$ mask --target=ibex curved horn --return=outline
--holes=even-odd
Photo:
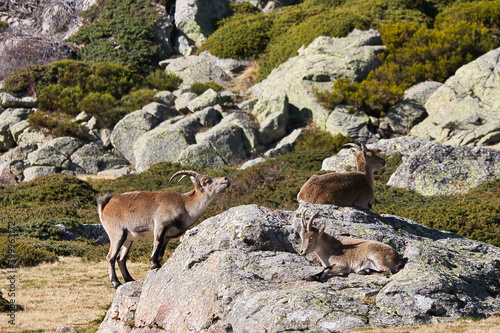
[[[182,175],[178,182],[179,182],[186,176],[188,176],[193,177],[195,185],[201,188],[201,184],[199,182],[200,178],[201,180],[202,175],[194,171],[188,170],[181,170],[177,172],[170,178],[169,182],[170,182],[176,177],[180,175]]]

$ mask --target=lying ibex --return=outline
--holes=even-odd
[[[110,248],[107,257],[109,264],[109,274],[112,285],[116,288],[120,285],[116,275],[115,264],[117,256],[120,270],[126,282],[134,280],[128,271],[126,265],[127,256],[133,241],[147,238],[154,237],[154,245],[150,261],[152,269],[159,268],[168,241],[183,234],[203,213],[210,202],[230,185],[229,179],[225,177],[211,177],[191,171],[182,170],[177,172],[171,177],[170,181],[181,174],[180,182],[185,176],[189,176],[195,187],[192,191],[184,194],[170,191],[166,192],[129,192],[113,196],[106,195],[98,200],[98,211],[101,222],[110,239]]]
[[[338,239],[325,233],[324,226],[317,228],[312,226],[313,220],[318,214],[314,214],[306,223],[304,210],[301,216],[302,228],[300,232],[300,236],[302,241],[301,245],[300,254],[304,255],[315,252],[325,269],[321,272],[308,278],[309,280],[314,279],[320,279],[324,274],[333,275],[342,275],[351,273],[368,274],[373,271],[385,274],[387,276],[393,274],[401,263],[401,256],[390,246],[376,241],[351,238],[346,238]]]
[[[366,148],[365,144],[361,143],[361,146],[352,144],[348,145],[356,149],[351,149],[352,154],[356,157],[357,171],[353,172],[339,173],[330,173],[322,175],[313,175],[301,188],[297,196],[298,202],[303,202],[317,204],[332,204],[340,206],[356,206],[363,209],[370,209],[374,198],[374,186],[373,171],[382,169],[385,165],[385,160]]]

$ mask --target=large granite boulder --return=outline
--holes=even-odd
[[[361,80],[373,69],[379,65],[377,54],[383,51],[384,47],[381,43],[380,34],[374,30],[365,31],[355,30],[344,38],[318,37],[306,47],[299,48],[297,57],[291,58],[274,70],[260,83],[252,87],[250,91],[258,97],[266,99],[281,93],[286,93],[290,104],[314,120],[317,126],[322,129],[327,128],[327,120],[331,112],[318,103],[313,92],[314,88],[323,91],[331,88],[333,83],[337,78],[350,78],[357,81]]]
[[[493,145],[500,142],[500,98],[498,92],[500,88],[500,48],[491,51],[472,62],[462,67],[429,97],[425,105],[426,110],[429,116],[411,130],[411,135],[417,136],[452,145]]]
[[[251,113],[254,115],[260,126],[260,139],[263,144],[267,144],[279,139],[280,139],[286,135],[289,113],[289,102],[286,94],[279,94],[268,98],[259,100],[254,106]]]
[[[73,153],[70,158],[72,163],[71,168],[75,173],[88,174],[96,174],[100,171],[122,167],[130,164],[125,158],[113,155],[105,150],[102,146],[95,143],[90,143],[84,145]]]
[[[64,169],[69,169],[71,161],[70,160],[71,155],[84,144],[81,140],[71,137],[57,137],[36,150],[28,154],[27,158],[31,166],[49,166]]]
[[[462,194],[484,182],[500,178],[500,151],[484,147],[456,146],[451,146],[434,143],[423,147],[410,155],[390,177],[387,185],[414,190],[423,195],[445,195],[453,193]]]
[[[115,149],[123,155],[129,162],[134,163],[135,159],[133,147],[138,138],[155,127],[161,122],[160,118],[147,111],[139,110],[126,115],[116,124],[111,135],[111,142]]]
[[[340,134],[344,136],[350,136],[353,141],[361,141],[367,143],[375,142],[379,139],[374,133],[372,122],[370,117],[363,112],[353,113],[348,106],[339,105],[330,113],[326,121],[326,130],[334,135]]]
[[[15,146],[20,134],[27,128],[26,119],[28,118],[29,114],[33,112],[33,110],[28,108],[9,108],[0,113],[0,151],[6,151],[11,148]],[[5,93],[4,96],[5,99]]]
[[[386,115],[382,121],[385,122],[389,135],[397,134],[398,135],[408,135],[413,127],[427,117],[427,113],[425,108],[425,104],[429,98],[442,84],[442,83],[431,81],[427,81],[416,84],[405,91],[402,99],[388,110]]]
[[[160,270],[149,271],[143,283],[133,282],[119,287],[116,296],[98,332],[177,332],[186,331],[209,332],[261,332],[296,331],[341,332],[369,326],[380,327],[454,321],[464,316],[487,317],[500,308],[500,248],[463,238],[455,234],[431,229],[412,221],[394,216],[381,216],[352,208],[329,205],[302,205],[296,213],[250,205],[232,208],[203,222],[183,236],[181,243]],[[394,247],[406,259],[402,270],[388,278],[377,274],[334,277],[318,282],[304,282],[303,278],[322,270],[313,255],[305,259],[296,252],[300,245],[298,233],[299,213],[305,209],[320,213],[315,223],[326,225],[326,233],[381,241]]]

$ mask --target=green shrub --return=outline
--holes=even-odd
[[[99,117],[99,115],[103,114],[113,108],[117,102],[115,98],[111,94],[107,93],[92,92],[86,95],[78,104],[78,109],[84,111],[90,115]]]
[[[328,152],[333,155],[339,152],[343,147],[347,143],[351,142],[351,137],[346,137],[340,134],[334,136],[329,132],[318,130],[309,130],[304,133],[297,141],[295,148],[295,151],[304,151],[323,150]]]
[[[94,63],[91,67],[90,74],[86,79],[87,91],[91,92],[106,93],[111,94],[116,100],[127,94],[133,89],[136,88],[141,87],[143,82],[143,78],[136,74],[126,66],[108,62],[102,62],[98,63]]]
[[[21,239],[16,239],[15,242],[14,263],[14,267],[34,266],[44,262],[54,262],[58,260],[57,255],[42,248],[39,248]],[[0,268],[10,268],[12,257],[10,252],[9,254],[9,239],[5,236],[0,236]]]
[[[80,28],[78,32],[67,40],[85,46],[79,49],[78,56],[85,62],[91,64],[99,62],[111,62],[123,65],[129,66],[140,73],[144,74],[150,71],[166,55],[162,54],[162,49],[158,46],[153,33],[157,16],[154,7],[154,3],[134,0],[108,0],[97,6],[92,6],[84,16],[92,21],[90,25]]]
[[[66,115],[53,113],[53,114],[40,111],[36,111],[28,116],[28,120],[30,128],[37,130],[45,129],[49,131],[51,135],[55,137],[66,136],[71,136],[82,139],[86,139],[88,136],[88,129],[84,126],[80,124],[73,122],[71,118]]]
[[[384,25],[381,30],[383,42],[386,46],[386,53],[381,57],[383,61],[382,65],[370,73],[366,79],[361,82],[353,82],[349,79],[339,79],[335,82],[331,91],[316,92],[317,99],[326,107],[332,108],[341,103],[345,103],[374,116],[381,116],[386,109],[395,103],[403,96],[404,90],[414,84],[430,79],[442,82],[450,76],[460,67],[500,44],[491,35],[490,31],[481,24],[460,21],[449,25],[441,25],[434,29],[423,26],[419,27],[412,23],[397,23]]]
[[[150,74],[146,77],[146,81],[150,88],[157,89],[161,91],[166,91],[164,90],[173,91],[178,89],[183,80],[178,76],[171,72],[168,72],[164,70],[159,69],[154,72]]]
[[[208,82],[204,83],[198,82],[193,82],[190,87],[190,91],[198,95],[202,94],[209,89],[213,89],[217,92],[221,91],[223,89],[221,86],[214,82]]]
[[[28,66],[21,68],[16,68],[5,78],[3,90],[9,93],[14,94],[36,95],[38,92],[38,82],[40,82],[46,70],[46,66]]]
[[[0,21],[0,33],[4,32],[8,27],[9,24],[7,24],[9,23],[1,20]]]

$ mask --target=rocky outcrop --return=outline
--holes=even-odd
[[[329,130],[329,123],[336,123],[333,119],[327,121],[332,112],[322,107],[316,100],[313,90],[317,89],[321,91],[329,89],[337,78],[350,78],[354,80],[361,80],[373,69],[380,65],[377,56],[384,48],[381,44],[380,34],[374,30],[365,31],[355,30],[344,38],[319,37],[306,47],[301,47],[298,51],[298,56],[291,58],[270,73],[267,78],[250,89],[257,97],[267,99],[281,93],[286,93],[291,105],[313,119],[319,128]]]
[[[492,145],[500,142],[500,100],[497,93],[500,88],[499,62],[500,56],[500,48],[489,52],[457,70],[455,75],[451,77],[429,97],[425,105],[428,115],[426,119],[411,130],[412,135],[429,139],[452,145]]]
[[[387,131],[387,135],[408,135],[411,129],[427,117],[427,112],[425,108],[425,104],[429,98],[443,83],[427,81],[414,85],[406,90],[402,99],[388,110],[386,116],[382,119],[383,125],[379,126]]]
[[[96,143],[86,143],[78,139],[70,137],[60,137],[50,141],[44,145],[35,150],[29,149],[31,151],[25,156],[27,157],[21,168],[25,181],[31,180],[39,176],[60,172],[72,174],[79,174],[94,173],[105,170],[130,164],[124,158],[113,155]],[[17,161],[14,157],[9,161]]]
[[[394,216],[380,216],[370,212],[327,205],[306,205],[299,207],[297,214],[251,205],[236,207],[209,219],[186,233],[178,247],[161,269],[149,271],[143,283],[133,282],[121,286],[98,332],[167,332],[171,331],[224,332],[305,331],[336,332],[371,326],[376,327],[420,324],[453,321],[465,316],[485,317],[500,308],[500,248],[463,238],[455,234],[431,229],[409,220]],[[379,275],[356,275],[327,278],[320,282],[309,282],[302,279],[322,270],[314,256],[306,258],[296,254],[301,242],[296,229],[300,223],[298,213],[305,209],[320,213],[316,223],[325,225],[327,233],[376,240],[389,244],[404,256],[405,265],[403,269],[389,278]]]
[[[228,87],[230,79],[233,75],[248,66],[250,62],[231,59],[220,59],[212,55],[208,52],[202,52],[197,56],[193,55],[165,60],[159,63],[160,65],[165,66],[166,71],[172,72],[174,73],[183,79],[182,86],[185,87],[189,87],[192,83],[197,82],[205,83],[206,82],[214,82],[224,87]]]
[[[425,146],[408,157],[391,176],[387,185],[414,190],[423,195],[445,195],[454,193],[462,194],[484,182],[500,178],[500,151],[483,147],[473,147],[467,146],[457,147],[433,143]]]

